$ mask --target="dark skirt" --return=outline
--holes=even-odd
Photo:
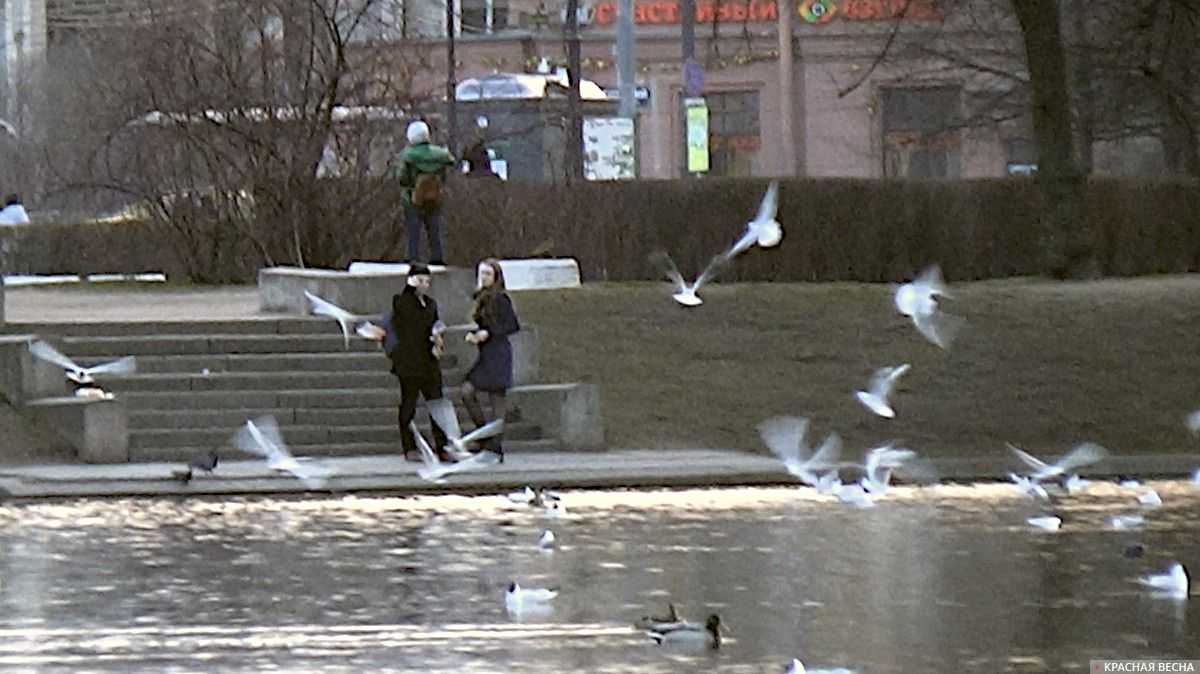
[[[513,358],[511,345],[507,336],[491,338],[479,346],[478,358],[467,375],[467,379],[475,389],[488,392],[503,392],[512,387]]]

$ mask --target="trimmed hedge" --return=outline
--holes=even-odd
[[[938,261],[949,278],[964,280],[1047,273],[1050,262],[1040,228],[1041,196],[1036,184],[1028,179],[961,181],[885,181],[850,179],[793,179],[782,182],[779,218],[785,229],[784,243],[776,249],[750,251],[722,274],[722,279],[752,281],[893,281],[909,277],[921,266]],[[737,237],[744,223],[753,216],[768,179],[651,180],[563,185],[479,181],[463,178],[454,180],[446,215],[449,263],[467,266],[484,257],[574,256],[588,280],[645,280],[657,278],[646,257],[657,248],[670,252],[685,276],[691,276]],[[18,254],[10,260],[11,270],[40,273],[82,273],[160,270],[175,278],[253,281],[264,257],[228,228],[214,226],[200,232],[138,222],[106,225],[53,225],[12,228]],[[1114,276],[1200,271],[1200,182],[1094,179],[1088,181],[1086,211],[1099,273]],[[395,192],[375,189],[377,203],[363,204],[360,212],[378,214],[363,222],[324,213],[303,228],[310,259],[341,268],[353,260],[396,260],[404,257],[404,236]],[[295,264],[290,252],[282,243],[275,262]],[[204,273],[220,265],[220,274]],[[342,189],[332,180],[327,189]]]

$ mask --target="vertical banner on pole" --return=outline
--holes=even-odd
[[[684,103],[686,115],[687,161],[687,172],[692,173],[703,173],[709,171],[709,146],[708,142],[709,130],[708,108],[704,98],[685,98]]]

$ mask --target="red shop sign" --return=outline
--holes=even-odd
[[[936,0],[801,0],[795,3],[796,13],[809,23],[825,23],[834,18],[850,20],[883,20],[901,17],[918,20],[940,20],[945,16]],[[725,22],[761,22],[776,21],[778,8],[776,0],[697,0],[695,18],[698,23]],[[678,0],[642,0],[634,3],[634,20],[635,24],[678,24],[681,20]],[[614,24],[617,19],[617,0],[602,0],[594,5],[592,23],[603,26]]]

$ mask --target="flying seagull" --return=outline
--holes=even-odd
[[[330,468],[317,462],[299,461],[291,454],[283,440],[274,416],[265,416],[254,420],[248,420],[234,436],[233,443],[239,450],[264,457],[270,469],[288,473],[299,479],[311,489],[322,489],[333,472]]]
[[[755,245],[766,248],[778,245],[782,239],[783,233],[781,225],[776,219],[778,207],[778,196],[779,186],[777,181],[772,181],[768,187],[754,219],[747,223],[745,231],[735,244],[723,255],[730,260]]]
[[[418,476],[427,481],[437,483],[444,481],[445,477],[451,474],[473,470],[498,463],[498,457],[495,453],[488,451],[481,452],[459,461],[451,463],[445,463],[439,460],[431,447],[421,434],[414,423],[410,422],[409,430],[413,434],[418,445],[423,464],[417,471]]]
[[[305,290],[304,294],[310,305],[311,313],[332,318],[337,321],[343,334],[345,347],[348,351],[351,329],[354,325],[354,332],[359,335],[370,339],[376,338],[379,328],[370,323],[369,316],[362,316],[354,314]]]
[[[1136,579],[1139,583],[1175,598],[1188,598],[1190,591],[1190,574],[1182,563],[1173,563],[1165,573],[1147,575]]]
[[[104,374],[124,375],[136,372],[136,358],[132,356],[124,357],[114,361],[91,367],[85,367],[81,366],[57,350],[45,341],[39,340],[32,343],[29,348],[31,354],[41,359],[59,366],[65,370],[67,377],[78,384],[85,385],[94,383],[94,376]]]
[[[722,266],[728,262],[728,258],[723,254],[714,257],[693,283],[686,283],[672,259],[664,252],[658,252],[651,255],[650,260],[668,280],[674,284],[675,288],[672,298],[678,303],[686,307],[692,307],[700,305],[704,302],[697,294],[701,287],[715,276]]]
[[[1054,464],[1049,464],[1031,455],[1018,447],[1010,443],[1006,444],[1014,454],[1035,471],[1028,476],[1032,481],[1039,482],[1063,475],[1077,468],[1093,464],[1098,462],[1106,457],[1108,453],[1105,448],[1097,444],[1089,442],[1085,442],[1077,445],[1068,453],[1062,457]]]
[[[899,366],[881,368],[873,374],[868,389],[856,391],[855,395],[860,402],[877,415],[886,418],[895,418],[895,412],[888,399],[898,379],[910,369],[910,365],[906,363]]]
[[[787,471],[807,485],[815,487],[822,483],[819,472],[832,467],[836,467],[841,447],[840,435],[832,432],[815,452],[811,451],[805,439],[809,423],[807,419],[800,417],[782,416],[768,419],[760,423],[758,429],[761,437],[770,450],[783,464]]]
[[[496,419],[464,435],[461,434],[457,414],[452,403],[446,397],[427,402],[431,417],[446,436],[452,455],[459,459],[468,458],[471,454],[467,449],[467,445],[473,442],[498,435],[503,432],[505,425],[504,419]]]
[[[942,297],[950,298],[938,266],[932,265],[924,270],[912,282],[896,286],[894,297],[894,303],[898,311],[911,319],[918,330],[926,339],[943,349],[948,348],[962,324],[962,319],[948,315],[941,311],[937,298]]]

